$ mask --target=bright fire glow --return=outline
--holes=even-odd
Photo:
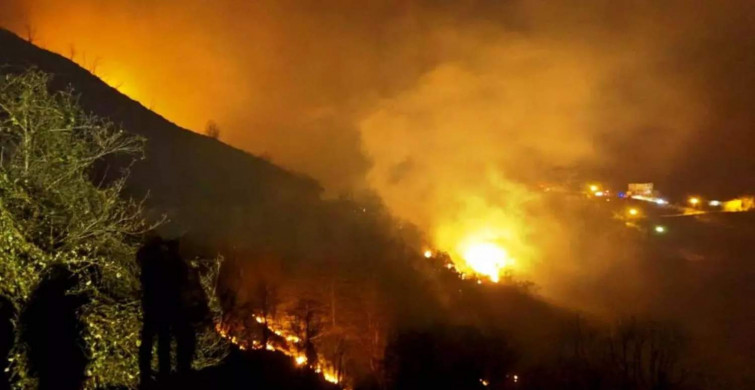
[[[491,242],[477,242],[468,244],[463,250],[462,253],[463,258],[466,263],[474,272],[489,277],[491,281],[498,282],[500,278],[500,273],[504,268],[513,264],[513,259],[509,257],[508,252],[500,246]]]
[[[335,384],[339,384],[340,381],[336,375],[330,372],[323,372],[322,374],[324,379],[329,382]]]
[[[431,250],[425,250],[424,255],[425,258],[431,258],[433,254]]]
[[[728,212],[742,212],[749,211],[755,209],[755,198],[751,196],[742,197],[728,201],[722,203],[723,211]]]
[[[495,282],[499,282],[503,273],[516,273],[516,277],[526,277],[532,270],[531,266],[539,255],[538,248],[530,241],[534,228],[532,223],[528,219],[527,203],[531,194],[527,189],[517,187],[516,190],[508,188],[505,199],[491,199],[470,195],[461,199],[459,205],[450,213],[440,213],[434,223],[436,227],[431,237],[434,248],[448,254],[452,263],[449,268],[457,272],[461,278]],[[507,188],[500,178],[494,176],[491,181]],[[435,258],[439,253],[434,253]]]
[[[298,337],[291,334],[284,330],[286,327],[269,318],[265,319],[257,315],[252,315],[257,323],[265,324],[270,331],[281,338],[287,341],[284,343],[270,341],[265,345],[256,340],[241,339],[231,334],[232,332],[230,328],[222,324],[216,324],[215,329],[220,335],[235,345],[241,350],[255,349],[256,350],[265,349],[269,351],[276,351],[291,357],[295,365],[302,367],[308,364],[306,356],[300,353],[297,346],[302,340]],[[328,364],[323,356],[319,356],[320,362],[315,366],[311,368],[325,380],[332,383],[341,385],[345,389],[350,389],[350,387],[342,382],[341,377],[331,364]]]

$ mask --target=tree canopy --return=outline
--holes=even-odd
[[[143,157],[144,139],[124,131],[112,123],[80,110],[72,91],[49,92],[50,75],[35,71],[25,73],[0,75],[0,293],[13,304],[15,311],[16,340],[9,361],[12,383],[19,388],[34,387],[36,379],[28,358],[28,345],[23,338],[22,316],[34,291],[49,278],[53,269],[65,269],[71,284],[65,293],[81,296],[83,303],[76,313],[84,325],[83,336],[87,358],[85,388],[137,385],[137,353],[141,318],[139,272],[134,256],[142,234],[152,227],[144,218],[141,203],[122,196],[130,163]]]

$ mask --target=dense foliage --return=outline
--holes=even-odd
[[[38,376],[29,360],[29,343],[24,340],[23,315],[35,290],[50,278],[53,269],[64,269],[71,282],[64,293],[82,298],[76,315],[84,325],[83,338],[87,362],[85,387],[125,386],[134,387],[138,384],[137,353],[141,318],[139,272],[134,256],[141,234],[151,228],[143,217],[142,204],[122,197],[129,164],[143,156],[143,140],[81,110],[71,92],[48,92],[49,75],[33,71],[17,75],[3,75],[0,79],[0,233],[0,292],[15,306],[15,340],[8,369],[14,386],[21,388],[34,387]],[[120,168],[112,168],[105,161],[119,161]],[[213,362],[201,348],[203,363]],[[203,335],[200,340],[216,343],[212,336]],[[215,356],[218,349],[211,349],[210,357]],[[211,280],[204,285],[215,287]]]

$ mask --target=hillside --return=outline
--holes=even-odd
[[[267,161],[208,137],[194,133],[176,125],[111,87],[94,75],[68,59],[37,47],[6,30],[0,29],[0,64],[5,71],[16,72],[32,67],[54,75],[52,88],[61,89],[72,87],[80,98],[80,105],[86,110],[120,124],[124,129],[147,138],[146,158],[133,167],[129,182],[129,189],[136,198],[147,196],[147,204],[154,213],[167,213],[171,222],[163,228],[167,234],[189,236],[195,241],[215,247],[219,245],[237,246],[240,238],[233,238],[242,228],[246,235],[242,240],[275,245],[281,238],[274,233],[295,229],[295,218],[311,204],[318,202],[321,189],[315,180],[285,170]]]
[[[537,287],[510,274],[500,285],[458,273],[449,256],[441,252],[424,254],[421,234],[408,225],[399,223],[376,201],[360,204],[347,200],[323,200],[318,182],[283,169],[266,160],[182,128],[141,105],[66,58],[37,47],[0,28],[0,74],[37,69],[53,75],[52,89],[73,89],[85,109],[147,139],[146,158],[132,167],[127,190],[135,198],[145,198],[151,216],[167,215],[171,221],[160,228],[171,237],[181,236],[184,255],[226,253],[219,294],[224,314],[216,329],[240,346],[223,364],[186,376],[171,377],[164,388],[272,388],[313,389],[334,387],[324,381],[329,378],[356,389],[392,388],[479,389],[484,387],[533,389],[552,388],[613,388],[688,388],[666,386],[667,377],[683,385],[688,367],[704,379],[713,359],[723,367],[713,367],[712,374],[736,378],[750,366],[748,338],[751,321],[745,300],[732,305],[734,296],[752,296],[749,260],[739,255],[746,252],[752,215],[706,216],[707,229],[698,231],[697,217],[662,221],[669,231],[662,235],[647,235],[628,229],[609,212],[579,197],[577,207],[566,206],[562,194],[553,199],[554,208],[579,225],[572,244],[581,268],[566,291],[588,303],[559,307],[537,294]],[[702,262],[697,252],[721,253],[721,241],[732,246],[725,254],[736,261]],[[659,353],[669,358],[669,368],[657,372],[641,359],[655,360]],[[618,345],[635,350],[631,365],[624,359],[628,354],[604,354]],[[589,312],[591,302],[611,307],[602,318]],[[117,172],[123,161],[105,161],[105,172]],[[570,247],[565,254],[555,253],[549,262],[569,261]],[[302,368],[302,357],[323,376]],[[696,249],[688,259],[679,259],[687,248]],[[713,352],[708,360],[694,348]],[[690,336],[689,360],[686,355],[687,330]],[[600,270],[588,278],[591,264]],[[704,288],[727,283],[727,289]],[[575,307],[588,307],[586,312],[571,311]],[[676,320],[684,322],[684,329],[677,329]],[[635,367],[648,367],[638,375]]]

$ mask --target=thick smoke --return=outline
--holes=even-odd
[[[606,1],[573,2],[499,1],[254,1],[26,1],[12,0],[0,6],[0,23],[48,48],[72,58],[129,95],[185,127],[201,132],[208,119],[220,124],[222,140],[320,180],[331,194],[374,190],[394,214],[421,227],[432,245],[452,252],[465,234],[489,235],[502,242],[533,278],[547,288],[561,271],[563,277],[584,276],[584,256],[568,244],[575,239],[569,225],[534,188],[535,184],[594,178],[617,183],[638,180],[656,181],[672,192],[703,184],[698,190],[742,191],[754,183],[740,178],[753,167],[747,147],[755,121],[748,98],[755,85],[755,25],[749,1],[664,2]],[[542,263],[555,252],[565,259],[557,265]],[[600,257],[617,253],[607,247]]]

